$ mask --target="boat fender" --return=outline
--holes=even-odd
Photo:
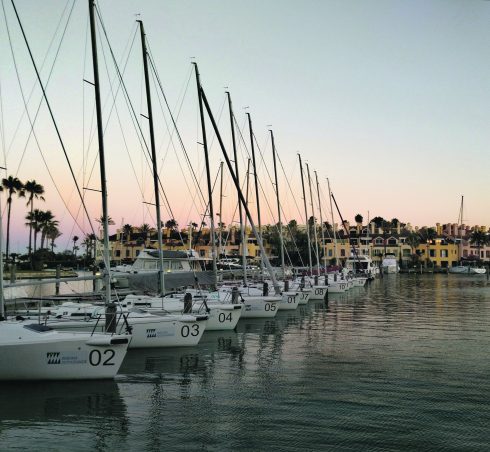
[[[238,289],[236,286],[232,288],[232,304],[236,304],[238,303],[238,299],[239,293]]]
[[[192,311],[192,294],[187,292],[184,297],[184,313],[191,313]]]
[[[268,296],[269,294],[269,286],[267,282],[264,282],[263,285],[263,296]]]

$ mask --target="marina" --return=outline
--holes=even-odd
[[[490,342],[486,326],[490,319],[490,298],[486,278],[442,275],[388,275],[362,288],[360,293],[348,292],[329,298],[328,304],[312,301],[294,311],[282,311],[273,319],[240,319],[235,332],[206,332],[198,346],[185,349],[136,350],[129,351],[115,380],[110,382],[2,384],[0,395],[0,436],[3,449],[51,449],[55,437],[58,449],[72,449],[74,439],[78,450],[160,450],[164,449],[261,450],[276,448],[283,450],[349,450],[363,448],[374,450],[426,449],[441,450],[486,450],[490,429],[490,388],[487,376],[490,370],[487,353]]]

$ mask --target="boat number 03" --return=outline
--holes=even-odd
[[[101,364],[104,366],[113,366],[115,363],[111,361],[115,355],[115,351],[111,349],[107,349],[102,354],[100,350],[95,349],[90,352],[89,357],[89,361],[92,366],[97,366]]]
[[[192,327],[192,329],[187,325],[182,326],[181,331],[182,338],[183,337],[188,337],[190,333],[190,335],[195,337],[196,336],[199,334],[199,325],[195,324],[193,324]]]
[[[265,306],[265,311],[275,311],[276,309],[276,305],[274,304],[266,303]]]
[[[318,295],[323,295],[324,290],[319,288],[318,288],[316,289],[315,290],[315,294]]]
[[[231,322],[232,320],[232,314],[231,312],[227,315],[224,313],[220,313],[218,319],[220,323],[224,323],[227,320]]]

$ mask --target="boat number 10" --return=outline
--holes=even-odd
[[[103,353],[96,349],[90,352],[89,357],[89,361],[92,366],[98,366],[101,364],[104,366],[112,366],[116,363],[112,362],[115,355],[115,351],[111,349],[106,349]]]

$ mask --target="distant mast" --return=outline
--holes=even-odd
[[[241,244],[242,265],[243,271],[243,280],[244,286],[247,286],[247,269],[246,254],[247,249],[245,239],[245,231],[243,219],[242,204],[240,201],[239,195],[237,195],[238,201]],[[226,92],[228,100],[229,112],[231,129],[234,160],[235,172],[238,184],[240,185],[239,170],[235,135],[234,116],[232,106],[231,96],[229,92]],[[248,185],[247,186],[247,193],[246,197],[248,202]]]
[[[304,203],[304,207],[306,223],[307,238],[308,250],[309,263],[310,271],[310,275],[313,275],[312,263],[311,248],[311,244],[309,228],[308,220],[307,203],[305,191],[304,179],[303,174],[303,170],[301,156],[298,152],[300,169],[302,186],[303,199]]]
[[[158,179],[158,173],[156,157],[156,150],[154,134],[154,127],[149,76],[148,69],[148,54],[146,44],[146,36],[144,30],[143,22],[138,20],[140,27],[144,72],[147,103],[147,110],[149,125],[150,140],[151,148],[154,189],[157,227],[158,244],[159,248],[158,255],[159,279],[159,292],[163,297],[165,293],[164,267],[163,262],[163,245],[161,217],[160,201]]]

